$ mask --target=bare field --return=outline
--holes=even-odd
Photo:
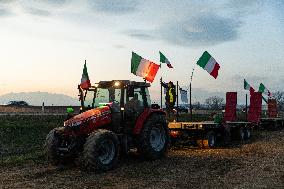
[[[257,131],[250,143],[242,144],[234,144],[224,149],[205,149],[175,148],[170,149],[167,157],[157,161],[145,161],[141,159],[135,153],[126,158],[121,158],[117,168],[106,173],[102,173],[86,172],[76,165],[72,165],[68,167],[60,168],[46,165],[43,160],[33,161],[26,161],[25,163],[13,165],[2,165],[0,168],[0,188],[284,188],[284,131]]]

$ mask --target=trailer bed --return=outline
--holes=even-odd
[[[212,121],[204,121],[202,122],[169,122],[168,127],[170,129],[176,129],[193,130],[201,130],[212,129],[220,127],[220,124],[216,123],[215,123]]]
[[[274,118],[261,118],[260,121],[260,126],[263,128],[272,129],[274,130],[279,129],[284,127],[284,118],[280,117],[276,117]]]

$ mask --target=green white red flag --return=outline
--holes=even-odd
[[[206,51],[202,54],[202,55],[197,62],[197,64],[205,70],[212,76],[216,79],[218,76],[218,72],[220,68],[220,66],[214,58]]]
[[[150,82],[154,82],[153,81],[160,66],[150,61],[143,58],[137,54],[133,52],[132,51],[131,66],[131,73],[133,73],[135,75],[142,77],[148,81]]]
[[[249,90],[250,91],[250,95],[252,95],[253,92],[255,92],[254,88],[252,87],[251,86],[244,78],[244,88],[245,90]]]
[[[159,50],[160,58],[160,62],[162,63],[166,63],[169,68],[173,68],[170,62],[165,56],[166,55],[162,54]]]
[[[259,87],[259,92],[261,92],[269,96],[270,97],[272,95],[270,91],[261,83]]]
[[[87,88],[91,87],[91,85],[88,74],[87,69],[86,63],[84,64],[83,73],[82,75],[80,87],[83,89],[89,89]]]

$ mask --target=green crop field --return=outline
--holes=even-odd
[[[62,126],[65,117],[63,116],[46,115],[42,116],[36,115],[18,115],[14,116],[0,116],[0,165],[14,164],[21,163],[29,161],[44,161],[42,148],[45,138],[47,134],[51,129],[55,127]]]

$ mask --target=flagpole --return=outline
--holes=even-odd
[[[178,122],[178,117],[179,113],[178,108],[179,103],[178,102],[178,97],[179,85],[177,80],[176,92],[177,96],[176,94],[177,106],[177,111],[176,109],[177,113],[177,120]]]
[[[160,79],[160,103],[161,107],[160,107],[162,110],[162,76]]]
[[[192,108],[192,90],[191,86],[193,77],[193,74],[195,69],[195,65],[194,63],[194,67],[193,67],[190,79],[190,87],[189,85],[190,91],[190,117],[191,123],[193,121]]]
[[[246,122],[248,119],[248,110],[247,112],[248,104],[248,95],[246,93]]]

